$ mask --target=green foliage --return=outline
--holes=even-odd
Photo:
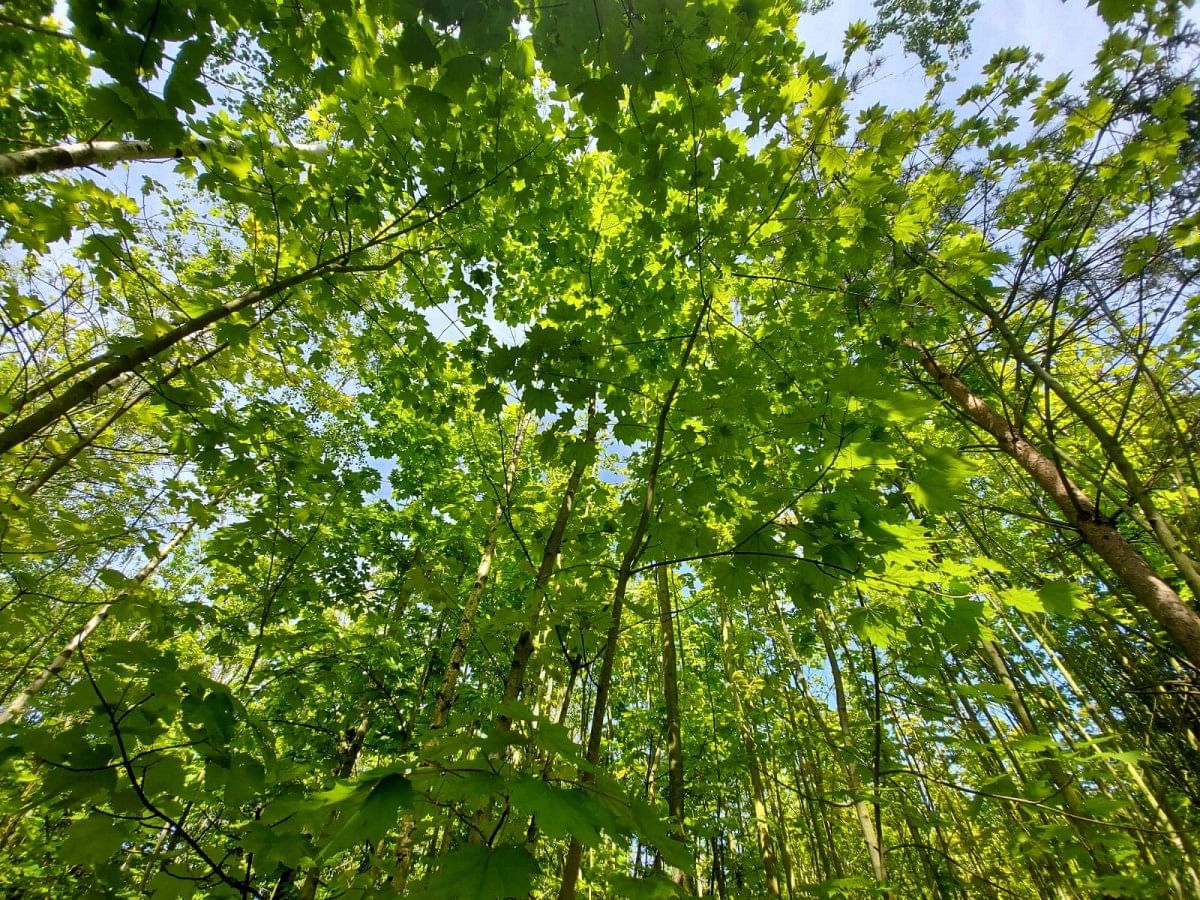
[[[472,900],[491,900],[527,894],[539,867],[533,857],[523,848],[510,846],[495,848],[473,845],[467,845],[442,856],[438,869],[416,892],[416,896],[434,898],[468,898]]]
[[[1,881],[28,896],[516,897],[556,895],[580,860],[579,892],[597,896],[1190,896],[1198,892],[1196,691],[1185,639],[1200,526],[1197,270],[1200,164],[1193,36],[1173,4],[1098,2],[1110,30],[1090,72],[1058,77],[1023,47],[999,52],[974,85],[945,96],[976,2],[886,2],[847,30],[839,69],[803,49],[814,5],[787,0],[550,4],[459,0],[75,2],[58,22],[48,4],[3,9],[0,126],[3,161],[42,160],[29,176],[0,177],[0,446]],[[929,68],[931,92],[908,109],[862,108],[856,59],[893,34]],[[92,140],[122,156],[83,168],[55,144]]]

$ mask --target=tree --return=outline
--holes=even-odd
[[[523,0],[200,4],[125,0],[0,10],[2,293],[0,436],[0,739],[0,885],[28,896],[450,897],[1197,896],[1200,696],[1197,272],[1197,37],[1178,2],[1098,3],[1108,31],[1090,72],[1058,77],[1025,48],[996,54],[976,85],[955,89],[976,3],[878,3],[875,21],[851,24],[836,64],[803,48],[817,5],[794,0],[532,4]],[[892,34],[927,68],[929,93],[898,110],[860,102],[865,76],[902,63],[876,55]]]

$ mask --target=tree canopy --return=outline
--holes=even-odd
[[[877,0],[873,19],[850,24],[838,59],[806,48],[820,4],[795,0],[76,0],[0,3],[0,885],[8,897],[685,897],[1200,897],[1200,97],[1200,39],[1184,2],[1097,0],[1105,31],[1088,72],[1059,73],[1026,47],[998,51],[976,80],[962,77],[975,1]],[[926,92],[895,108],[865,100],[872,77],[916,65]]]

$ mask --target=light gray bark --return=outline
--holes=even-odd
[[[244,145],[238,142],[216,141],[194,138],[180,143],[166,146],[146,141],[120,140],[67,143],[0,154],[0,178],[9,178],[91,166],[111,166],[119,163],[143,160],[167,160],[199,157],[203,155],[239,155]],[[303,161],[317,162],[328,157],[329,149],[324,142],[294,144],[289,149],[296,151]]]

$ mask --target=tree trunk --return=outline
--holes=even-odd
[[[852,794],[855,813],[866,844],[873,874],[877,882],[882,885],[887,881],[886,865],[870,805],[863,798],[863,789],[855,761],[851,760],[846,767],[848,782]],[[848,752],[854,747],[845,692],[839,664],[823,615],[819,611],[815,620],[825,649],[833,683],[839,724],[843,745]]]
[[[536,648],[534,636],[539,631],[546,590],[552,577],[560,555],[562,542],[574,508],[575,496],[588,466],[579,460],[573,468],[562,496],[553,527],[545,545],[533,588],[534,604],[527,623],[515,644],[509,671],[506,677],[502,703],[506,704],[519,700],[523,693],[525,676],[529,660]],[[598,420],[595,414],[595,398],[589,403],[584,440],[594,442],[598,427]],[[496,719],[498,726],[507,732],[511,727],[511,719],[502,708]]]
[[[751,798],[754,812],[755,832],[764,871],[766,896],[773,898],[780,898],[780,886],[777,872],[774,847],[770,833],[770,823],[756,741],[742,702],[741,687],[736,683],[735,676],[736,669],[730,634],[729,614],[722,598],[720,611],[721,621],[721,641],[726,680],[729,687],[746,757],[751,783]]]
[[[617,645],[620,637],[623,605],[634,564],[640,556],[651,515],[654,510],[657,480],[663,457],[665,433],[673,403],[701,329],[711,307],[711,298],[706,296],[681,354],[677,372],[665,395],[659,411],[638,521],[619,566],[611,609],[611,621],[606,638],[585,759],[594,766],[598,761]],[[559,900],[573,900],[582,858],[582,845],[574,837],[569,846],[563,869]],[[592,781],[590,774],[584,771],[579,780],[586,784]]]
[[[972,421],[992,435],[1002,449],[1021,465],[1051,498],[1092,549],[1109,565],[1132,594],[1151,613],[1196,669],[1200,669],[1200,616],[1180,599],[1176,591],[1159,576],[1135,547],[1108,521],[1102,518],[1090,498],[1048,457],[1018,434],[1014,426],[954,375],[946,371],[928,351],[920,348],[922,366],[960,410]]]
[[[344,779],[349,777],[353,772],[364,743],[370,724],[369,716],[364,715],[355,727],[347,731],[345,742],[341,752],[341,758],[335,774],[337,778]],[[309,870],[300,890],[301,900],[313,900],[320,880],[320,864],[314,864]],[[324,831],[326,834],[338,815],[335,810],[328,818]]]
[[[503,485],[504,495],[498,500],[491,524],[487,530],[474,580],[461,614],[459,627],[451,647],[449,659],[435,701],[430,723],[432,728],[440,728],[444,726],[455,698],[457,685],[465,659],[468,645],[474,632],[476,614],[489,577],[495,554],[499,527],[503,519],[519,461],[521,448],[526,432],[526,422],[518,421],[516,428],[511,457],[506,466]]]
[[[8,452],[87,401],[116,379],[138,370],[141,366],[182,341],[216,323],[303,283],[334,266],[333,261],[328,261],[302,272],[248,292],[207,312],[184,321],[160,335],[143,341],[132,349],[118,354],[105,354],[97,359],[97,367],[88,375],[76,381],[60,394],[0,432],[0,453]]]
[[[361,244],[313,265],[303,271],[251,290],[198,316],[185,320],[162,334],[142,341],[131,349],[120,352],[110,350],[89,360],[90,374],[76,381],[62,393],[0,432],[0,454],[7,453],[94,396],[112,382],[137,370],[140,366],[189,337],[224,319],[323,275],[338,273],[361,273],[388,269],[408,251],[401,251],[385,262],[350,265],[351,260],[385,242],[394,241],[438,220],[451,211],[469,201],[495,182],[504,172],[499,172],[481,186],[465,192],[436,212],[408,225],[402,225],[404,217],[393,220]]]
[[[126,597],[132,588],[123,588],[101,607],[67,643],[44,670],[0,712],[0,725],[8,723],[23,712],[33,698],[37,696],[56,675],[62,672],[82,645],[107,618],[114,606]],[[183,528],[130,579],[134,586],[140,585],[155,572],[170,555],[187,537],[195,524],[190,522]]]
[[[1101,449],[1119,472],[1132,499],[1142,511],[1152,532],[1173,562],[1196,599],[1200,599],[1200,574],[1194,561],[1184,553],[1173,530],[1158,510],[1152,498],[1118,440],[1058,379],[1025,350],[1023,343],[1008,327],[1000,313],[980,297],[975,299],[975,305],[984,312],[1018,361],[1061,400],[1095,437]]]
[[[239,142],[215,141],[196,138],[173,145],[161,145],[145,141],[116,140],[67,143],[0,154],[0,178],[8,178],[90,166],[110,166],[123,162],[143,160],[168,160],[199,157],[204,154],[221,155],[238,155],[245,146]],[[330,148],[323,142],[293,144],[289,149],[298,153],[301,159],[308,162],[318,162],[328,158]]]
[[[656,584],[662,664],[662,682],[666,711],[668,780],[668,809],[675,824],[676,836],[686,844],[684,801],[684,771],[678,687],[678,678],[669,566],[658,566]],[[681,882],[689,893],[694,893],[694,884],[690,872],[681,872]]]
[[[1080,834],[1081,840],[1093,855],[1100,870],[1106,871],[1111,867],[1102,854],[1098,854],[1089,844],[1083,822],[1086,817],[1083,806],[1083,799],[1072,776],[1068,774],[1051,749],[1038,752],[1040,765],[1057,789],[1062,798],[1064,810]],[[1031,737],[1042,737],[1002,652],[994,641],[985,639],[981,643],[981,649],[984,660],[1000,682],[1008,699],[1008,705],[1022,732]]]

